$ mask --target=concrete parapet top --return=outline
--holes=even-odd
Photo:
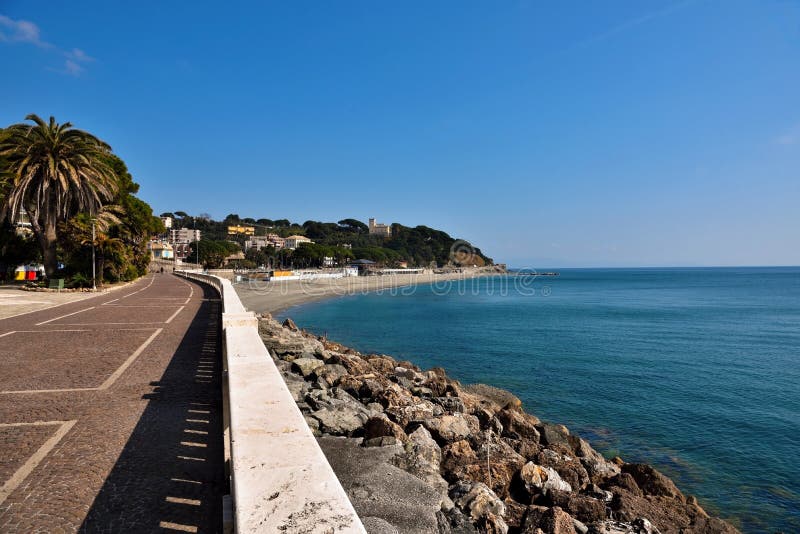
[[[223,305],[223,326],[227,368],[230,421],[231,477],[235,530],[240,533],[270,532],[349,533],[366,534],[365,530],[346,494],[308,426],[258,333],[257,318],[245,309],[229,281],[212,275],[189,271],[176,274],[209,284],[219,290]]]

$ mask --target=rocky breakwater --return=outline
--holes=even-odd
[[[464,386],[437,368],[425,371],[408,361],[398,361],[386,355],[365,354],[301,331],[289,319],[282,325],[267,316],[260,318],[259,331],[295,399],[370,532],[499,533],[734,533],[738,531],[723,520],[709,516],[692,496],[685,496],[671,480],[649,465],[607,459],[563,426],[544,422],[522,410],[521,401],[509,392],[484,385]]]

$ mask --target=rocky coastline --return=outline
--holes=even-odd
[[[735,533],[739,531],[725,521],[708,515],[694,497],[684,495],[671,480],[647,464],[628,463],[619,458],[608,460],[564,426],[541,421],[523,410],[521,401],[511,393],[486,385],[462,385],[439,368],[424,371],[410,362],[376,354],[365,354],[301,330],[288,318],[282,325],[266,314],[259,319],[259,331],[298,406],[322,446],[370,534],[405,532],[514,534]],[[381,492],[398,494],[381,499]]]

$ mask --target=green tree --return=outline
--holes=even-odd
[[[36,261],[40,255],[39,247],[35,240],[31,237],[26,237],[17,233],[9,221],[2,221],[0,224],[0,280],[12,278],[14,269],[19,265]]]
[[[199,246],[199,253],[200,263],[206,268],[219,268],[224,266],[227,257],[232,254],[239,252],[240,248],[237,244],[226,241],[201,239],[200,243],[196,241],[190,244],[191,253],[189,257],[193,258],[197,256]]]
[[[100,211],[104,204],[112,200],[118,189],[117,177],[108,163],[109,145],[87,132],[72,128],[71,123],[58,124],[52,116],[47,123],[34,113],[26,117],[32,124],[16,124],[6,128],[4,137],[0,142],[0,158],[5,159],[3,173],[8,181],[2,213],[8,211],[14,220],[23,209],[28,213],[34,234],[40,246],[47,276],[52,278],[57,268],[58,222],[66,220],[77,213],[84,212],[94,215]]]
[[[369,232],[369,227],[362,222],[355,219],[350,218],[341,220],[336,223],[348,230],[353,231],[357,233],[363,233],[365,234]]]

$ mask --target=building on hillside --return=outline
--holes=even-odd
[[[244,260],[245,256],[243,252],[240,251],[226,256],[225,261],[226,264],[231,262],[233,261]]]
[[[178,244],[188,244],[196,241],[200,241],[201,237],[201,231],[197,229],[179,228],[181,229],[172,229],[169,233],[169,243],[173,245]]]
[[[183,262],[184,261],[191,263],[195,262],[196,257],[189,257],[192,255],[192,251],[190,243],[177,243],[172,245],[175,258]]]
[[[268,246],[272,246],[277,249],[284,248],[285,242],[284,238],[281,237],[276,234],[269,234],[265,236],[253,236],[245,241],[245,248],[249,249],[253,248],[260,249]]]
[[[251,226],[236,225],[232,225],[227,227],[228,235],[238,235],[253,236],[255,233],[255,227]]]
[[[392,226],[376,222],[375,218],[370,218],[368,221],[369,234],[376,235],[380,235],[386,237],[391,237],[391,227]]]
[[[151,259],[158,260],[172,260],[175,258],[173,247],[168,243],[150,240],[147,247],[151,255]]]
[[[162,216],[160,218],[165,228],[165,229],[170,230],[172,227],[173,222],[173,218],[169,216]]]
[[[302,243],[306,243],[313,244],[314,242],[310,239],[304,236],[296,235],[285,238],[285,248],[289,249],[294,250],[299,247]]]

